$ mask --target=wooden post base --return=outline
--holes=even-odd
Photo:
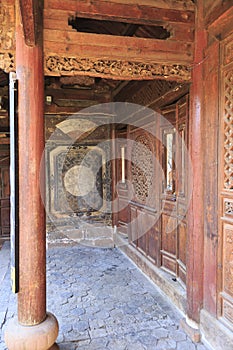
[[[5,333],[5,342],[9,350],[47,350],[51,348],[55,342],[58,335],[59,326],[57,321],[55,317],[49,312],[45,321],[37,325],[33,326],[23,326],[19,324],[17,318],[12,319],[8,322]]]

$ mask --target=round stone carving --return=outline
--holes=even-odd
[[[75,165],[67,171],[64,177],[64,185],[66,190],[70,193],[75,196],[84,196],[86,195],[94,189],[95,183],[95,178],[93,173],[91,169],[86,167],[87,166],[79,165]]]

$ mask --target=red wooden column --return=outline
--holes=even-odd
[[[203,160],[204,151],[203,144],[203,105],[204,101],[203,96],[203,64],[204,50],[206,46],[206,33],[203,26],[203,1],[198,1],[196,17],[196,24],[195,47],[194,62],[192,74],[192,84],[190,92],[190,128],[189,133],[190,137],[189,146],[189,150],[192,162],[192,174],[193,178],[192,191],[192,195],[188,215],[187,257],[187,324],[194,328],[197,328],[200,320],[200,313],[203,303],[203,278],[204,240],[204,217],[203,213],[204,209],[203,200],[204,183]],[[198,334],[193,339],[198,341]]]
[[[18,296],[18,315],[20,324],[29,325],[37,324],[45,320],[46,316],[46,302],[45,255],[46,251],[45,240],[45,214],[40,192],[40,163],[44,146],[44,135],[43,131],[44,127],[43,108],[44,102],[43,66],[42,49],[41,45],[30,47],[25,44],[21,23],[18,23],[16,30],[16,71],[19,89],[19,102],[18,104],[19,128],[19,231],[20,253],[19,251],[20,271],[20,290]]]
[[[18,115],[19,179],[19,280],[18,307],[18,318],[9,323],[5,336],[5,340],[9,350],[13,349],[48,350],[55,342],[58,332],[58,325],[54,316],[46,313],[46,245],[45,222],[45,212],[41,197],[40,186],[40,164],[44,147],[44,84],[43,61],[43,49],[41,37],[33,46],[26,46],[25,40],[19,7],[16,5],[16,73],[18,81]],[[26,7],[20,10],[29,11]]]

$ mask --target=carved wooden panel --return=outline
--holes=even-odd
[[[233,299],[233,225],[228,224],[224,224],[223,236],[223,244],[224,248],[223,255],[223,276],[224,274],[223,283],[223,291],[230,295]]]
[[[224,188],[228,190],[233,190],[233,68],[224,72],[224,114],[223,118],[224,122]]]
[[[180,81],[185,81],[189,82],[191,79],[191,71],[188,66],[182,65],[173,65],[157,63],[146,63],[131,61],[125,61],[118,59],[116,60],[89,58],[74,56],[57,55],[47,54],[44,60],[44,70],[46,75],[60,76],[63,75],[81,75],[96,76],[113,79],[136,79],[140,80],[145,79],[152,79],[159,78],[163,79],[167,78]]]
[[[146,134],[142,134],[135,139],[135,143],[132,150],[132,181],[135,193],[135,197],[142,203],[146,203],[149,196],[149,194],[152,189],[152,184],[154,172],[153,167],[153,159],[151,143],[149,139]]]
[[[225,223],[223,227],[223,259],[222,257],[223,271],[222,292],[221,294],[223,299],[222,303],[222,316],[232,323],[233,323],[233,225]]]
[[[1,1],[0,12],[0,69],[4,70],[7,73],[15,69],[15,52],[14,54],[15,48],[15,2],[11,0],[7,1]]]
[[[223,215],[229,216],[233,216],[233,199],[229,199],[225,198],[224,200],[223,207]]]
[[[233,324],[233,305],[227,301],[225,300],[223,300],[223,314],[224,318],[225,318]]]
[[[233,36],[229,37],[221,43],[221,61],[222,65],[221,78],[221,85],[220,116],[221,123],[219,148],[221,156],[221,161],[219,165],[220,183],[220,217],[221,223],[219,235],[219,265],[222,266],[222,270],[219,270],[218,278],[219,284],[219,292],[218,315],[223,321],[227,321],[227,325],[233,329],[233,225],[232,221],[233,217],[233,56],[232,52]]]
[[[9,2],[5,4],[1,4],[0,11],[0,50],[14,50],[15,46],[15,23],[14,6],[14,2],[13,4],[11,0],[9,4]]]
[[[224,63],[225,65],[233,61],[233,41],[232,39],[228,41],[227,41],[224,46],[224,54],[223,52],[224,58],[223,56]]]
[[[0,69],[1,69],[7,73],[8,73],[15,70],[15,62],[14,53],[8,52],[1,52],[0,50]]]

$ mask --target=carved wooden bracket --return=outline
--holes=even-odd
[[[45,75],[56,76],[65,75],[69,76],[82,75],[96,76],[105,78],[126,80],[131,79],[137,80],[164,79],[183,81],[187,82],[191,80],[191,70],[188,66],[182,65],[170,65],[159,63],[147,63],[117,60],[85,58],[52,55],[49,54],[45,56],[44,63],[44,69]]]
[[[10,52],[0,52],[0,69],[1,69],[7,73],[12,72],[10,71],[15,71],[15,62],[14,53]]]
[[[11,3],[11,0],[8,5],[1,4],[0,9],[0,51],[3,50],[13,50],[15,47],[15,27],[14,20],[15,22],[14,13],[14,4]]]
[[[15,48],[15,5],[13,0],[7,1],[9,2],[1,3],[0,10],[0,69],[4,70],[7,74],[8,73],[15,70],[14,54]]]

